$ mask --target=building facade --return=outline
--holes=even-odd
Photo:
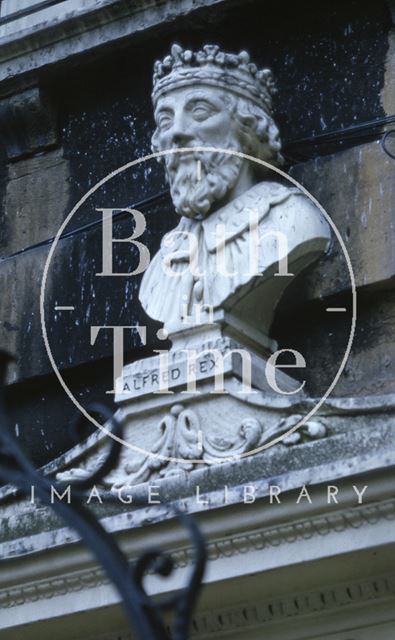
[[[394,325],[395,81],[394,4],[390,2],[283,3],[231,0],[138,0],[1,0],[0,7],[0,213],[1,347],[16,356],[7,373],[6,400],[17,441],[46,476],[62,480],[72,496],[74,482],[92,472],[106,451],[106,434],[87,419],[77,436],[71,427],[92,402],[103,402],[123,421],[125,442],[118,468],[85,499],[133,562],[146,547],[159,546],[171,554],[176,569],[166,580],[152,572],[145,577],[148,592],[159,599],[183,587],[194,559],[190,541],[173,515],[176,507],[193,514],[207,539],[208,561],[204,585],[192,622],[191,637],[345,640],[392,640],[395,629],[394,596],[393,418],[395,409]],[[268,109],[280,134],[283,164],[271,162],[279,169],[270,192],[259,192],[259,205],[275,211],[297,238],[287,254],[295,278],[281,289],[268,262],[262,289],[248,280],[220,297],[211,294],[213,322],[193,321],[188,336],[169,322],[182,289],[160,278],[155,290],[140,265],[145,245],[151,258],[163,253],[163,236],[181,224],[173,188],[170,192],[163,167],[152,154],[152,134],[161,126],[153,74],[155,60],[164,60],[158,83],[172,79],[176,110],[181,103],[180,71],[190,64],[188,55],[214,43],[183,83],[215,92],[224,80],[212,69],[221,64],[230,75],[230,92],[251,97],[259,69],[270,69],[276,82]],[[119,639],[132,637],[116,590],[79,537],[33,495],[14,497],[11,486],[1,488],[0,638]],[[248,392],[236,354],[224,363],[225,393],[213,394],[210,357],[197,358],[197,389],[186,388],[190,363],[179,355],[186,345],[224,355],[242,344],[253,354]],[[307,367],[283,371],[276,380],[286,391],[274,399],[266,362],[274,351],[302,352]],[[173,344],[161,395],[153,377],[159,352]],[[191,146],[191,122],[169,144],[164,124],[161,149]],[[209,56],[247,50],[231,70]],[[193,217],[184,213],[183,233],[198,234]],[[239,228],[244,201],[233,218],[238,240],[245,230]],[[270,83],[264,74],[260,79],[264,101]],[[115,347],[115,327],[128,327]],[[223,291],[216,274],[209,291]],[[200,301],[196,274],[190,288]],[[103,255],[105,241],[112,255],[109,263]],[[323,209],[320,231],[313,224]],[[303,208],[316,207],[309,219]],[[221,200],[221,213],[232,201]],[[286,210],[288,197],[298,200]],[[261,185],[270,183],[264,171]]]

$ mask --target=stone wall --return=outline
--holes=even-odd
[[[228,395],[212,396],[211,381],[200,381],[200,396],[119,396],[117,408],[126,443],[141,446],[139,457],[123,446],[116,470],[102,482],[89,507],[118,541],[131,564],[146,548],[161,548],[170,555],[176,570],[165,580],[150,570],[144,580],[149,594],[161,599],[184,587],[194,554],[188,536],[174,521],[175,508],[193,514],[206,537],[209,565],[199,604],[193,616],[191,638],[308,640],[392,640],[394,633],[394,491],[395,335],[394,162],[380,145],[381,131],[395,126],[389,122],[350,136],[350,127],[395,115],[395,3],[369,0],[320,4],[246,0],[84,0],[63,0],[68,13],[31,14],[18,24],[0,22],[0,344],[17,356],[7,380],[7,399],[19,441],[37,464],[48,462],[42,472],[67,483],[74,498],[73,478],[87,476],[101,461],[109,443],[102,431],[85,426],[77,435],[76,447],[69,427],[78,414],[53,372],[42,337],[39,306],[41,279],[52,240],[66,217],[83,195],[109,172],[149,152],[153,123],[150,93],[153,60],[164,55],[173,41],[193,47],[212,41],[230,50],[248,49],[259,65],[272,67],[277,79],[276,115],[281,126],[287,170],[322,203],[340,231],[354,267],[358,298],[358,319],[352,351],[338,385],[313,419],[277,444],[246,456],[262,437],[282,435],[304,415],[333,378],[347,338],[350,319],[327,317],[326,307],[352,305],[345,261],[335,242],[327,256],[294,281],[278,308],[270,333],[280,346],[298,348],[312,365],[304,396],[274,398],[264,392],[239,395],[237,376],[227,378]],[[160,345],[155,333],[160,326],[145,316],[137,297],[140,277],[97,278],[101,265],[101,207],[138,207],[149,223],[143,239],[154,254],[164,233],[177,222],[160,166],[156,161],[118,175],[84,203],[65,229],[47,283],[46,323],[53,354],[64,379],[82,405],[108,397],[103,393],[112,386],[112,343],[107,334],[91,345],[89,327],[104,324],[147,324],[148,344],[144,348],[134,332],[125,341],[126,361],[142,359]],[[14,497],[11,486],[0,487],[0,638],[130,640],[117,592],[77,533],[37,499]],[[138,255],[126,244],[114,247],[114,270],[128,270]],[[127,237],[133,230],[128,214],[116,217],[114,237]],[[146,447],[172,453],[146,464]],[[6,0],[1,11],[21,9],[28,3]],[[76,312],[68,316],[53,307],[72,304]]]
[[[129,10],[129,34],[121,39],[119,31],[98,47],[93,35],[83,54],[68,41],[69,50],[48,47],[50,22],[41,45],[38,36],[33,55],[36,71],[22,62],[4,77],[1,73],[9,62],[0,63],[1,92],[0,121],[4,158],[0,172],[2,210],[0,279],[2,283],[0,344],[18,355],[10,374],[9,398],[21,436],[39,462],[70,446],[66,427],[75,409],[58,387],[42,342],[39,313],[40,279],[51,239],[72,207],[93,184],[113,169],[148,152],[153,125],[150,100],[152,63],[175,41],[192,46],[210,41],[222,44],[227,50],[247,48],[258,64],[271,66],[278,82],[276,108],[291,174],[303,183],[327,209],[343,234],[355,269],[360,298],[360,317],[354,349],[345,373],[334,392],[338,395],[376,393],[394,390],[392,360],[394,247],[391,229],[395,164],[382,150],[377,140],[316,146],[301,163],[294,160],[295,150],[302,139],[393,114],[393,37],[389,7],[383,2],[330,3],[323,18],[322,9],[305,2],[297,7],[249,0],[245,2],[197,2],[194,11],[188,3],[157,2],[153,7],[141,3],[133,16]],[[115,318],[125,324],[148,323],[149,343],[144,352],[134,336],[126,345],[129,360],[150,353],[157,344],[155,333],[158,326],[146,319],[137,300],[138,279],[118,278],[118,282],[100,282],[100,299],[112,300],[107,309],[94,306],[92,289],[101,232],[96,206],[129,206],[158,194],[163,194],[143,210],[151,222],[144,240],[154,252],[164,231],[173,227],[175,220],[159,165],[152,163],[148,189],[142,189],[139,175],[124,174],[99,193],[96,201],[83,208],[67,229],[75,235],[62,241],[57,268],[49,285],[53,303],[80,304],[84,310],[79,326],[59,315],[51,321],[49,329],[60,365],[83,402],[93,397],[110,381],[112,344],[104,335],[92,348],[85,327]],[[333,373],[346,330],[341,323],[329,337],[319,301],[324,297],[332,301],[348,299],[349,289],[341,255],[334,249],[328,261],[312,269],[307,285],[291,290],[285,305],[296,306],[298,319],[291,336],[280,307],[272,334],[283,344],[292,342],[311,358],[317,357],[317,345],[325,344],[325,364],[320,375],[309,381],[311,393],[319,394]],[[107,21],[126,18],[124,3],[120,2],[115,15],[108,8]],[[130,235],[130,219],[120,219],[115,233]],[[130,257],[121,249],[114,258],[119,269]],[[96,29],[105,29],[105,14],[98,12]],[[88,231],[78,230],[95,221],[99,223]],[[77,23],[70,20],[68,28],[77,30]],[[93,25],[95,13],[88,13]]]

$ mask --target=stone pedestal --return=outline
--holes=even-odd
[[[246,349],[244,343],[221,333],[220,325],[213,324],[189,330],[172,336],[173,346],[171,350],[125,366],[122,378],[117,381],[116,401],[119,406],[117,417],[124,425],[124,439],[127,445],[122,453],[122,460],[117,472],[108,480],[112,487],[130,487],[154,477],[162,477],[199,467],[235,460],[251,453],[287,431],[291,426],[281,410],[288,405],[287,398],[292,397],[294,403],[305,398],[302,385],[272,364],[267,348],[261,347],[265,355]],[[269,382],[274,381],[283,392],[277,394]]]

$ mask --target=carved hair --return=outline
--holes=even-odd
[[[243,152],[256,158],[267,162],[275,166],[280,166],[285,162],[281,153],[281,142],[279,130],[273,119],[267,112],[252,101],[245,98],[236,96],[229,93],[224,95],[225,103],[234,118],[238,123],[240,127],[239,134]]]

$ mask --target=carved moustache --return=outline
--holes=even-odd
[[[234,185],[239,175],[242,159],[235,156],[215,151],[193,151],[191,148],[191,152],[183,152],[170,155],[165,158],[172,198],[177,211],[181,215],[200,219],[206,216],[214,202],[222,199]]]

